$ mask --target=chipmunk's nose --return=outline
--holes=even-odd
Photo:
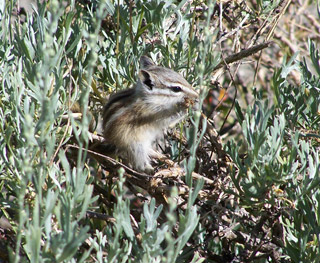
[[[188,100],[189,100],[193,110],[198,110],[199,108],[199,95],[197,91],[196,91],[190,86],[186,91],[186,95]]]
[[[198,92],[191,88],[189,89],[188,90],[188,94],[189,98],[194,99],[192,100],[196,100],[200,97],[199,96]]]

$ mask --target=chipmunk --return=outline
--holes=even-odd
[[[104,137],[107,143],[115,146],[118,155],[124,159],[129,165],[138,171],[151,174],[154,170],[150,163],[150,157],[157,154],[152,147],[155,140],[161,136],[166,128],[174,125],[183,119],[187,115],[187,111],[190,105],[194,105],[198,98],[198,94],[186,80],[178,73],[170,69],[155,65],[151,59],[146,56],[142,56],[140,60],[140,71],[138,77],[138,81],[134,88],[123,90],[112,95],[104,108],[103,117],[103,121]]]

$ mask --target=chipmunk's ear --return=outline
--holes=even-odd
[[[143,70],[144,69],[150,66],[155,65],[154,63],[149,57],[145,56],[141,56],[140,61],[140,66]]]
[[[140,81],[145,85],[151,90],[153,89],[154,85],[154,80],[151,73],[150,73],[146,70],[142,70],[144,69],[140,70],[139,75]]]

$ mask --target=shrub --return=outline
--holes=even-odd
[[[283,50],[269,42],[273,38],[282,45],[289,42],[274,29],[290,24],[290,18],[298,16],[288,6],[290,2],[262,1],[219,2],[208,1],[58,1],[38,1],[32,12],[23,14],[14,1],[1,2],[0,57],[0,191],[0,261],[21,262],[273,262],[318,262],[320,253],[319,240],[319,162],[320,80],[319,52],[311,37],[308,43],[309,55],[301,59],[297,53],[287,52],[290,59],[283,55],[283,63],[278,65],[275,57],[271,66],[261,51],[275,54]],[[190,112],[189,120],[170,132],[163,150],[170,158],[158,161],[156,174],[150,177],[132,170],[119,162],[96,151],[101,139],[99,132],[99,114],[110,93],[129,87],[135,83],[139,57],[146,53],[159,64],[180,72],[199,90],[202,111]],[[258,62],[255,68],[239,67],[250,55]],[[309,14],[310,27],[317,27]],[[298,43],[303,43],[303,37],[296,36]],[[292,8],[300,6],[296,2]]]

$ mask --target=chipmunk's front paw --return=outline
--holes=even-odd
[[[154,168],[149,164],[147,164],[144,169],[144,172],[150,175],[153,174],[154,174]]]

